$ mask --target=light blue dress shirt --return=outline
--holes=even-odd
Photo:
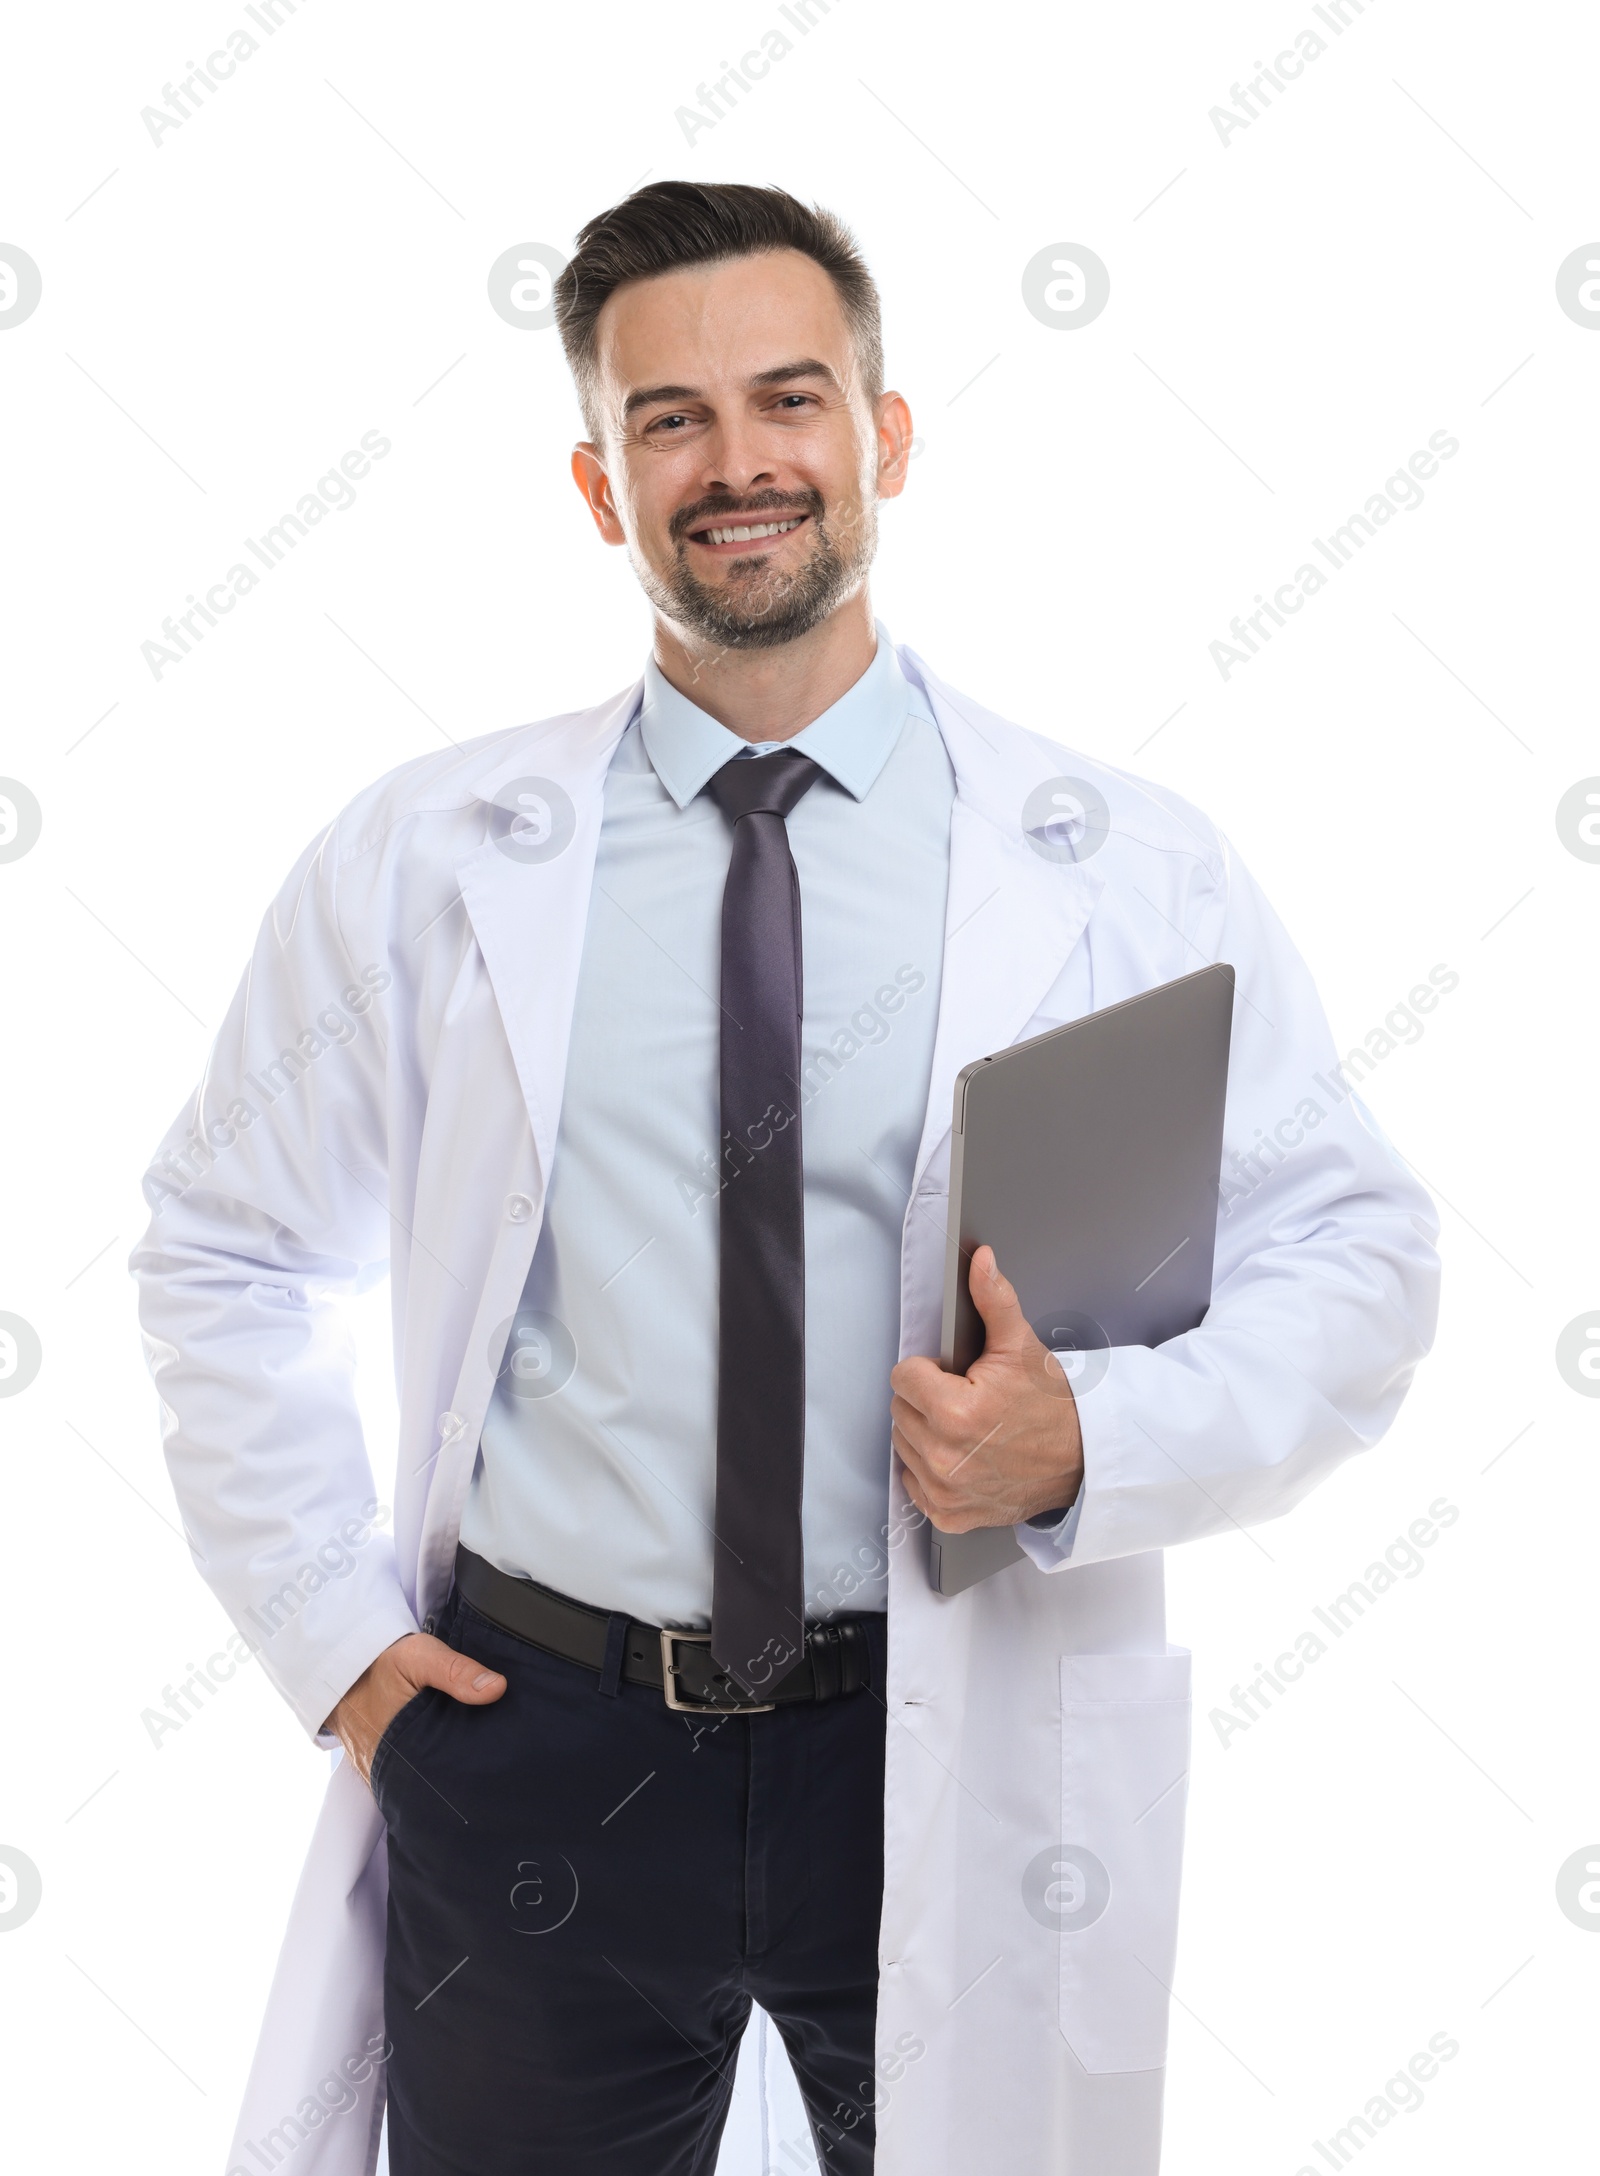
[[[720,914],[732,831],[703,786],[724,763],[752,751],[667,682],[651,661],[639,711],[621,739],[609,773],[546,1216],[504,1370],[487,1416],[460,1535],[467,1547],[502,1569],[643,1621],[704,1630],[711,1620],[718,1344]],[[789,742],[823,769],[787,821],[801,892],[804,993],[801,1117],[806,1261],[806,1417],[803,1525],[807,1617],[886,1606],[890,1371],[898,1357],[902,1228],[929,1091],[942,960],[954,773],[924,697],[906,681],[882,624],[872,665],[842,698]]]

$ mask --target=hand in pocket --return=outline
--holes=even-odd
[[[373,1755],[388,1724],[417,1693],[431,1686],[466,1705],[487,1705],[500,1698],[506,1689],[505,1677],[432,1636],[421,1632],[402,1637],[382,1652],[357,1679],[331,1712],[324,1727],[334,1732],[363,1782],[369,1782]]]

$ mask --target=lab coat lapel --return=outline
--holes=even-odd
[[[519,785],[531,786],[553,811],[551,838],[570,820],[571,836],[549,859],[527,858],[501,825],[457,871],[461,894],[501,1013],[534,1137],[543,1186],[547,1188],[553,1163],[571,1023],[601,823],[605,774],[620,737],[637,709],[643,682],[612,702],[531,729],[496,747],[492,760],[471,784],[481,798],[514,813]]]
[[[1022,807],[1031,790],[1060,769],[1046,749],[940,682],[911,650],[900,650],[902,669],[928,696],[955,773],[957,795],[952,809],[949,879],[939,1013],[928,1104],[913,1186],[950,1129],[955,1077],[964,1065],[1009,1045],[1021,1035],[1080,938],[1105,881],[1097,862],[1063,863],[1044,859],[1028,845],[1021,826]]]

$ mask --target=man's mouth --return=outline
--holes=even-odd
[[[782,536],[792,532],[810,519],[808,514],[796,513],[772,519],[709,523],[698,526],[690,532],[690,542],[722,555],[735,554],[753,547],[771,547]]]

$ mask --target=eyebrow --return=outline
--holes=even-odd
[[[834,369],[816,358],[805,358],[772,367],[753,376],[747,383],[754,390],[782,385],[804,378],[821,378],[839,390],[839,381]],[[698,388],[686,385],[669,384],[636,390],[625,397],[622,419],[627,420],[641,409],[658,403],[699,399],[703,396]]]

